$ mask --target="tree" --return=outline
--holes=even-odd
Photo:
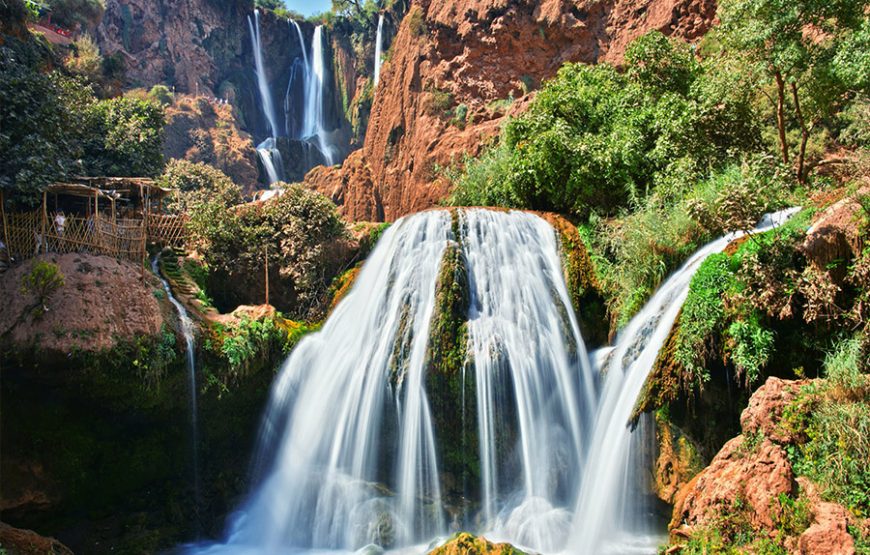
[[[91,175],[116,176],[155,176],[160,174],[164,165],[162,150],[163,142],[164,113],[163,107],[149,100],[124,97],[119,97],[94,103],[88,113],[92,127],[89,131],[85,148],[85,168]]]
[[[24,204],[37,204],[40,191],[48,184],[63,178],[71,172],[78,173],[76,161],[82,156],[81,136],[84,113],[94,101],[90,88],[83,83],[56,72],[45,72],[40,69],[51,59],[49,54],[40,43],[6,36],[6,42],[0,46],[0,187],[16,192],[15,199]]]
[[[719,6],[720,26],[717,33],[726,49],[746,60],[750,70],[767,79],[760,79],[760,90],[774,106],[780,152],[783,163],[790,163],[790,148],[787,136],[786,104],[789,96],[793,115],[800,129],[801,137],[796,160],[796,170],[800,181],[805,179],[805,162],[806,148],[813,125],[823,114],[822,110],[831,104],[813,95],[831,95],[833,82],[829,81],[823,86],[816,86],[830,74],[827,66],[832,58],[832,48],[842,34],[858,27],[862,20],[866,0],[723,0]],[[767,94],[767,86],[773,86],[774,94]]]
[[[168,188],[175,191],[169,203],[169,209],[174,212],[197,212],[204,204],[213,203],[220,209],[226,210],[233,206],[242,203],[242,190],[225,174],[219,170],[205,163],[194,163],[186,160],[172,159],[167,164],[158,182],[161,187]]]

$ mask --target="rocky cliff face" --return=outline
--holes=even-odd
[[[96,33],[103,55],[119,55],[125,62],[127,87],[150,87],[156,84],[166,84],[181,93],[200,94],[229,100],[236,107],[238,124],[258,142],[270,135],[257,84],[249,20],[254,11],[253,0],[108,0],[104,17]],[[295,137],[300,123],[304,89],[300,80],[290,81],[295,64],[299,73],[303,52],[297,33],[287,20],[264,10],[260,18],[260,32],[264,65],[277,119],[277,135]],[[352,131],[346,108],[357,95],[357,74],[365,69],[356,67],[356,59],[349,50],[349,42],[339,35],[328,41],[327,59],[334,79],[328,80],[324,110],[328,128],[334,135],[344,156],[349,149]],[[299,22],[306,46],[310,50],[314,26],[306,22]],[[300,180],[309,166],[293,174]],[[293,167],[304,161],[288,160]],[[357,132],[360,138],[364,132],[364,127]]]
[[[446,196],[448,184],[438,176],[438,169],[454,162],[464,154],[474,155],[497,134],[509,98],[520,98],[553,75],[564,62],[620,61],[628,42],[653,28],[691,41],[707,31],[715,16],[715,0],[547,0],[541,3],[528,0],[415,0],[403,20],[383,68],[381,81],[375,95],[363,150],[353,154],[341,170],[319,170],[307,178],[310,185],[334,199],[347,217],[358,220],[379,219],[393,220],[405,214],[430,207]]]

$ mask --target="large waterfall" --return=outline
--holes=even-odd
[[[544,553],[654,553],[661,538],[631,524],[641,515],[643,494],[631,477],[641,471],[630,464],[633,435],[628,423],[634,404],[686,297],[692,276],[706,257],[725,248],[737,232],[706,245],[667,280],[601,359],[607,370],[598,378],[579,332],[562,271],[562,259],[556,231],[542,219],[529,213],[465,209],[454,212],[434,210],[398,220],[384,235],[363,268],[350,294],[339,304],[321,331],[303,340],[287,360],[273,387],[260,432],[256,484],[250,498],[233,518],[224,544],[195,548],[204,553],[259,553],[361,550],[374,553],[383,548],[423,553],[438,539],[458,530],[468,530]],[[458,342],[467,346],[457,367],[439,367],[433,346],[444,330],[444,314],[457,307],[444,305],[445,290],[462,300]],[[756,229],[761,232],[783,222],[791,211],[767,216]]]

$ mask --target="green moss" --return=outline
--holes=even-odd
[[[467,318],[470,302],[467,265],[460,242],[450,242],[443,255],[435,292],[435,311],[431,320],[427,356],[427,389],[438,439],[439,463],[442,470],[452,477],[452,494],[468,494],[468,488],[476,488],[479,478],[479,466],[477,461],[478,445],[476,418],[476,396],[473,372],[468,370],[468,345]],[[461,241],[460,217],[457,211],[453,211],[453,236]]]

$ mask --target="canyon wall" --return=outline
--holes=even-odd
[[[499,133],[501,120],[512,111],[522,110],[523,100],[565,62],[619,62],[629,41],[651,30],[695,41],[709,29],[715,17],[715,0],[473,0],[415,0],[403,20],[383,66],[381,80],[375,94],[363,150],[352,153],[342,168],[316,168],[306,178],[309,185],[333,199],[347,218],[355,220],[391,220],[434,205],[448,194],[448,184],[438,170],[458,162],[464,154],[474,156]]]

